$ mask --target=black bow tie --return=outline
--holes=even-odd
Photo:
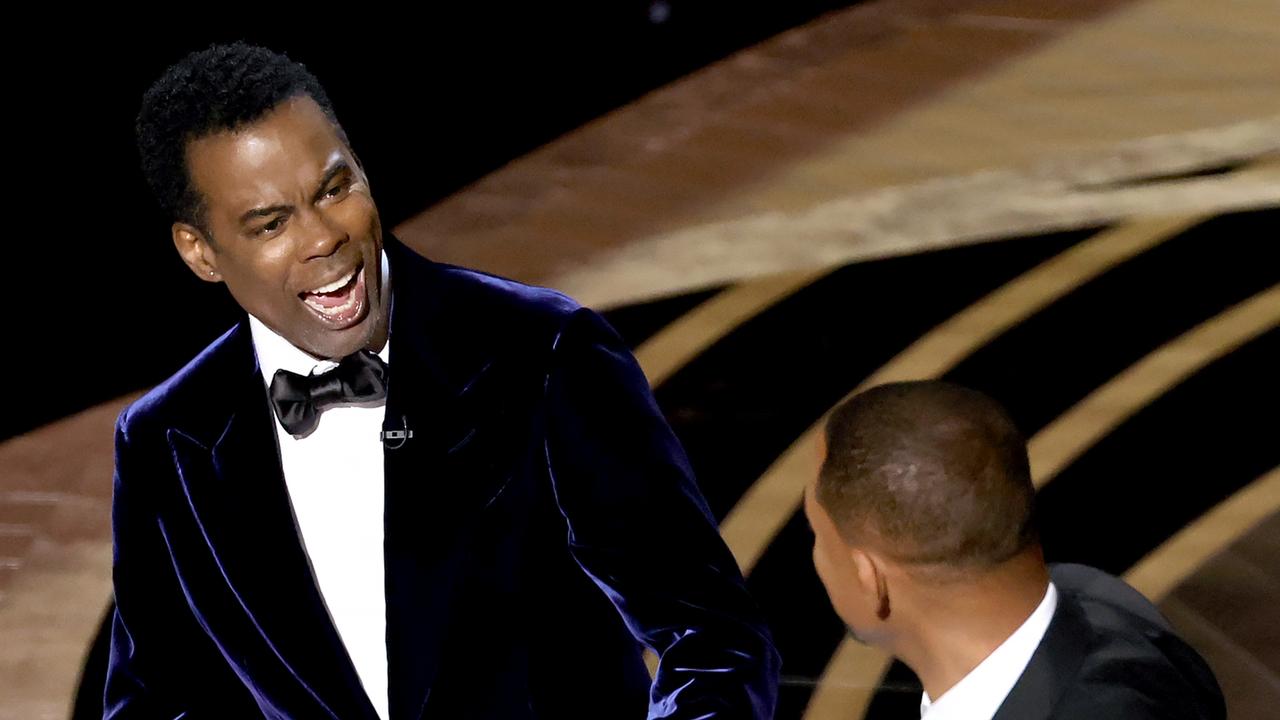
[[[281,369],[276,372],[271,381],[269,395],[277,417],[286,431],[293,435],[304,435],[312,431],[318,422],[319,413],[336,405],[380,400],[386,396],[388,368],[381,358],[369,350],[361,350],[342,359],[336,367],[320,374],[305,376]]]

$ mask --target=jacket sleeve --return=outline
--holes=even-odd
[[[115,435],[116,461],[112,502],[114,610],[104,697],[104,720],[193,720],[206,714],[211,703],[196,692],[231,673],[228,667],[191,612],[173,566],[152,497],[145,491],[163,485],[164,473],[174,473],[165,453],[148,456],[132,443],[127,428],[128,409],[117,420]]]
[[[660,662],[650,696],[649,718],[772,718],[776,700],[779,660],[767,627],[697,487],[687,458],[656,404],[641,369],[618,336],[600,317],[585,309],[575,313],[557,339],[546,387],[548,414],[546,449],[556,500],[568,526],[569,549],[580,566],[609,597],[636,638],[659,654]]]

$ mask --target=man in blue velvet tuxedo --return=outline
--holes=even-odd
[[[778,661],[770,636],[694,482],[689,465],[625,345],[597,315],[554,292],[427,261],[383,232],[367,179],[318,83],[303,67],[269,51],[236,43],[193,54],[169,70],[146,94],[137,124],[142,166],[161,204],[173,216],[172,238],[183,260],[201,279],[223,283],[248,316],[167,381],[125,410],[116,425],[117,465],[113,506],[115,609],[105,701],[107,718],[321,718],[403,720],[422,718],[573,718],[748,718],[769,718],[775,702]],[[661,660],[651,682],[639,646],[651,647]]]

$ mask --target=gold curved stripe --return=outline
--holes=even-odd
[[[937,377],[993,338],[1090,279],[1201,221],[1200,217],[1174,217],[1135,222],[1099,233],[1005,284],[920,338],[853,391],[890,381]],[[751,486],[721,524],[721,533],[744,572],[748,574],[770,542],[798,509],[805,484],[816,474],[818,461],[818,440],[822,419],[812,426]]]
[[[1198,370],[1270,329],[1280,325],[1280,285],[1276,285],[1231,308],[1154,351],[1093,392],[1035,435],[1029,443],[1028,448],[1037,487],[1042,487],[1085,451],[1140,409]]]
[[[1133,566],[1124,576],[1127,581],[1154,602],[1164,599],[1171,591],[1196,572],[1213,556],[1229,547],[1268,517],[1280,511],[1280,466],[1277,466],[1228,498],[1171,537]]]
[[[1126,419],[1192,374],[1259,335],[1280,324],[1280,285],[1276,285],[1230,308],[1153,351],[1089,395],[1033,437],[1028,446],[1036,487],[1043,488],[1059,471]],[[807,720],[846,718],[864,713],[890,660],[885,654],[845,638],[827,666],[803,718]],[[1138,588],[1156,600],[1192,572],[1214,549],[1180,558],[1175,554],[1204,543],[1205,537],[1223,537],[1231,530],[1234,538],[1253,525],[1232,525],[1253,516],[1236,504],[1205,521],[1222,534],[1210,536],[1189,526],[1130,571],[1145,587]],[[1209,543],[1213,549],[1226,545]],[[1275,509],[1278,502],[1263,507]],[[1177,540],[1189,531],[1188,539]]]
[[[741,324],[832,271],[829,267],[821,270],[789,272],[746,281],[713,296],[659,331],[638,347],[634,354],[651,386],[656,388],[689,362]],[[655,653],[647,648],[642,653],[651,678],[655,677],[659,661]]]
[[[743,282],[714,296],[679,318],[638,347],[635,355],[651,386],[656,387],[665,381],[678,370],[741,324],[793,293],[831,272],[830,268],[820,270],[789,272]]]
[[[803,716],[804,720],[844,720],[863,717],[892,659],[886,653],[846,637],[841,642],[818,682]]]

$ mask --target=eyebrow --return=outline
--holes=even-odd
[[[325,172],[312,198],[312,202],[318,201],[331,181],[339,175],[350,170],[350,166],[345,159],[337,159]],[[242,225],[256,219],[269,217],[278,213],[291,210],[293,206],[281,204],[254,208],[242,214],[239,219]]]
[[[268,217],[291,209],[290,205],[274,205],[266,207],[255,208],[248,211],[241,215],[239,221],[241,225],[246,224],[252,220],[259,218]]]
[[[345,159],[340,158],[333,163],[326,171],[319,184],[318,188],[314,194],[312,200],[313,203],[319,200],[332,180],[342,173],[351,170]]]

